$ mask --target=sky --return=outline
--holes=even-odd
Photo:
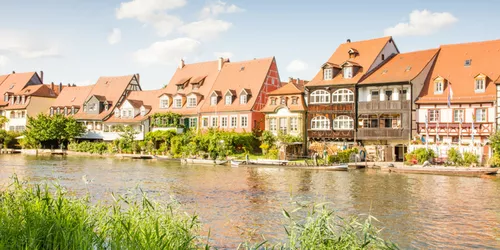
[[[108,0],[0,0],[0,75],[12,72],[44,71],[44,82],[84,85],[95,83],[100,76],[119,76],[139,73],[142,89],[158,89],[167,84],[174,73],[181,58],[187,63],[215,60],[219,57],[229,57],[232,62],[275,56],[282,81],[287,81],[288,77],[312,79],[340,43],[349,39],[356,41],[392,35],[401,53],[418,50],[434,48],[444,44],[500,39],[499,27],[500,21],[500,0],[446,1],[364,0],[350,1],[310,0]]]

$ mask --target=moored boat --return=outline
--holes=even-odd
[[[214,165],[223,165],[227,163],[229,161],[225,160],[221,160],[203,159],[199,159],[183,158],[182,160],[181,158],[181,163],[186,164],[195,164]]]
[[[397,167],[384,167],[380,168],[384,171],[399,173],[404,173],[427,174],[448,175],[465,176],[473,176],[492,175],[497,174],[498,170],[497,168],[491,168],[469,167],[424,167],[402,166]]]
[[[237,167],[241,165],[245,164],[245,161],[231,160],[231,166],[233,167]]]

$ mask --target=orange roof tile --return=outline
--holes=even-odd
[[[54,91],[47,86],[42,84],[38,84],[36,85],[31,85],[24,88],[20,91],[16,93],[14,93],[14,95],[23,96],[21,95],[30,96],[34,96],[45,97],[56,98],[57,96]]]
[[[387,59],[385,63],[380,66],[358,84],[368,84],[404,82],[409,82],[419,75],[428,64],[436,55],[439,49],[431,49],[429,50],[425,50],[399,54]]]
[[[304,86],[308,81],[303,80],[291,79],[290,80],[287,84],[287,82],[282,82],[282,87],[268,93],[268,95],[281,95],[296,94],[300,94],[304,92]]]
[[[63,89],[56,99],[52,105],[52,107],[71,107],[73,106],[78,107],[82,107],[94,85],[89,85],[87,86],[83,86],[67,87]]]
[[[245,61],[225,63],[210,92],[209,93],[220,91],[222,95],[226,94],[227,90],[233,89],[236,93],[236,98],[233,99],[233,102],[230,106],[225,104],[224,96],[219,101],[217,105],[212,106],[209,101],[205,102],[202,107],[201,112],[212,112],[235,111],[247,111],[252,110],[269,71],[274,61],[274,57],[270,57],[266,58]],[[240,104],[239,95],[243,89],[251,92],[252,96],[249,97],[246,104]],[[210,100],[210,96],[206,96],[206,100]]]
[[[39,78],[38,79],[37,83],[41,83],[41,81],[36,72],[28,72],[24,73],[17,73],[9,74],[0,85],[0,95],[3,95],[2,96],[7,92],[14,94],[22,90],[30,81],[33,77]]]
[[[446,45],[442,45],[434,66],[431,72],[431,76],[425,83],[417,102],[421,104],[426,103],[434,104],[435,103],[447,103],[449,89],[452,85],[453,94],[452,103],[464,103],[493,102],[496,98],[496,88],[494,81],[500,77],[500,61],[497,59],[500,58],[500,40],[488,41],[469,43]],[[483,74],[487,76],[486,87],[484,93],[475,93],[475,77],[479,74]],[[434,79],[440,76],[445,79],[443,94],[434,94]],[[471,60],[470,66],[465,66],[465,60]]]
[[[145,114],[145,116],[137,115],[133,118],[123,118],[112,116],[105,122],[110,123],[115,123],[119,122],[124,123],[139,122],[146,119],[151,115],[155,113],[162,112],[160,111],[164,110],[159,108],[160,103],[159,97],[164,90],[165,89],[157,89],[159,90],[136,91],[131,91],[128,96],[126,100],[137,102],[141,102],[146,108],[150,109],[148,113]],[[122,108],[121,107],[116,108]]]
[[[184,115],[194,115],[198,114],[205,101],[211,93],[210,90],[216,79],[219,73],[217,60],[213,61],[201,62],[199,63],[185,64],[182,68],[178,68],[170,80],[169,84],[160,92],[158,93],[158,97],[164,93],[172,97],[178,94],[189,94],[193,92],[196,92],[203,97],[198,102],[197,107],[189,108],[185,105],[181,108],[173,108],[172,105],[167,109],[158,110],[158,112],[173,112]],[[177,90],[177,83],[188,81],[190,81],[183,90]],[[202,81],[202,83],[197,89],[193,89],[193,83]]]
[[[116,104],[125,91],[130,82],[137,77],[134,75],[126,75],[128,76],[108,77],[100,77],[94,86],[91,90],[86,100],[92,96],[103,96],[107,101],[111,102],[111,106],[109,107],[107,111],[103,111],[98,114],[90,114],[83,112],[82,108],[75,116],[76,120],[77,119],[102,120],[112,112]]]
[[[393,42],[391,37],[383,37],[374,39],[354,42],[349,42],[341,44],[328,60],[328,63],[336,65],[341,65],[348,61],[361,67],[360,71],[352,78],[347,79],[343,77],[341,73],[335,75],[332,80],[323,80],[322,69],[317,74],[306,86],[316,86],[340,84],[356,84],[363,76],[374,62],[388,42]],[[355,58],[350,58],[349,52],[352,48],[358,52]]]

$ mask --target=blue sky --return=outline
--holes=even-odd
[[[157,89],[168,83],[181,57],[188,63],[210,60],[214,60],[221,55],[229,55],[232,61],[246,60],[262,57],[276,56],[282,82],[290,76],[310,80],[339,44],[349,38],[354,41],[389,35],[393,35],[400,52],[406,52],[437,47],[441,44],[499,39],[500,1],[487,0],[467,1],[378,1],[262,0],[195,0],[31,0],[0,0],[0,75],[13,71],[44,71],[46,82],[74,83],[81,85],[94,83],[99,77],[140,73],[142,89]]]

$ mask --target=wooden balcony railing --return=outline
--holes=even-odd
[[[409,109],[410,107],[410,101],[406,100],[402,100],[404,101],[380,101],[360,102],[358,104],[358,108],[360,111],[391,110],[400,110]]]
[[[403,129],[383,128],[360,128],[357,132],[356,137],[359,139],[371,139],[375,140],[396,139],[407,139],[409,135],[409,130],[407,129]]]

